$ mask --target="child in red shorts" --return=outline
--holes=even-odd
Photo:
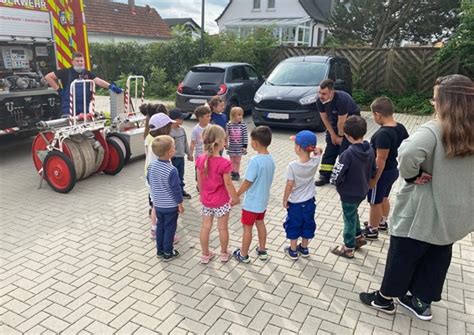
[[[249,263],[250,259],[248,255],[252,238],[253,225],[255,224],[257,229],[259,244],[255,250],[260,260],[266,260],[268,257],[266,249],[266,228],[264,222],[265,212],[267,207],[270,194],[270,190],[275,169],[275,164],[273,159],[268,150],[268,146],[271,144],[272,136],[270,128],[266,126],[260,126],[252,130],[250,135],[251,139],[251,146],[258,154],[250,159],[245,175],[245,179],[238,192],[239,196],[245,193],[241,221],[243,225],[243,230],[242,247],[233,252],[233,257],[240,262]]]

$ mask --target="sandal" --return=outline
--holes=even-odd
[[[364,236],[362,235],[356,237],[356,241],[355,250],[357,250],[361,248],[361,247],[366,245],[367,243],[367,242]]]
[[[335,254],[335,255],[349,259],[353,259],[354,257],[354,250],[352,249],[347,248],[344,246],[337,246],[332,249],[331,248],[331,253]]]

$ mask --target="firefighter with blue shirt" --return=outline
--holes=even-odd
[[[96,86],[108,89],[117,94],[123,93],[122,89],[113,83],[109,83],[98,77],[93,73],[85,69],[85,62],[83,54],[80,52],[73,52],[72,67],[51,72],[46,75],[45,78],[49,85],[51,87],[57,91],[61,101],[61,113],[62,117],[66,117],[70,115],[70,86],[73,81],[79,79],[85,79],[93,80]],[[83,102],[84,96],[83,84],[76,84],[75,92],[76,106],[76,115],[88,112],[88,108],[91,98],[90,84],[86,84],[86,107]]]
[[[344,136],[344,124],[347,118],[352,115],[360,115],[360,109],[353,99],[348,93],[334,89],[334,81],[330,79],[321,81],[316,105],[322,121],[326,128],[326,147],[321,162],[319,174],[319,178],[315,183],[316,186],[322,186],[329,183],[330,176],[337,158],[343,151],[347,149],[350,143]]]

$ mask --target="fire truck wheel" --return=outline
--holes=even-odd
[[[76,175],[74,166],[71,160],[62,152],[61,152],[55,150],[48,153],[45,158],[43,164],[43,170],[44,176],[49,185],[57,192],[62,193],[67,193],[72,190],[75,185],[76,181]]]
[[[122,169],[125,163],[124,155],[119,145],[115,141],[111,139],[107,139],[108,148],[109,156],[107,167],[102,171],[106,174],[111,175],[115,175],[119,173]]]
[[[131,151],[130,144],[126,137],[122,134],[118,133],[111,133],[107,135],[107,138],[109,138],[113,140],[117,143],[118,143],[121,148],[121,149],[124,154],[125,162],[126,165],[129,161],[131,156]]]

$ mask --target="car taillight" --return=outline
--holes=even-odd
[[[218,90],[217,95],[224,95],[227,91],[227,86],[225,84],[221,84],[219,87],[219,92]]]
[[[184,83],[180,82],[177,88],[177,92],[179,93],[183,93],[183,84]]]

